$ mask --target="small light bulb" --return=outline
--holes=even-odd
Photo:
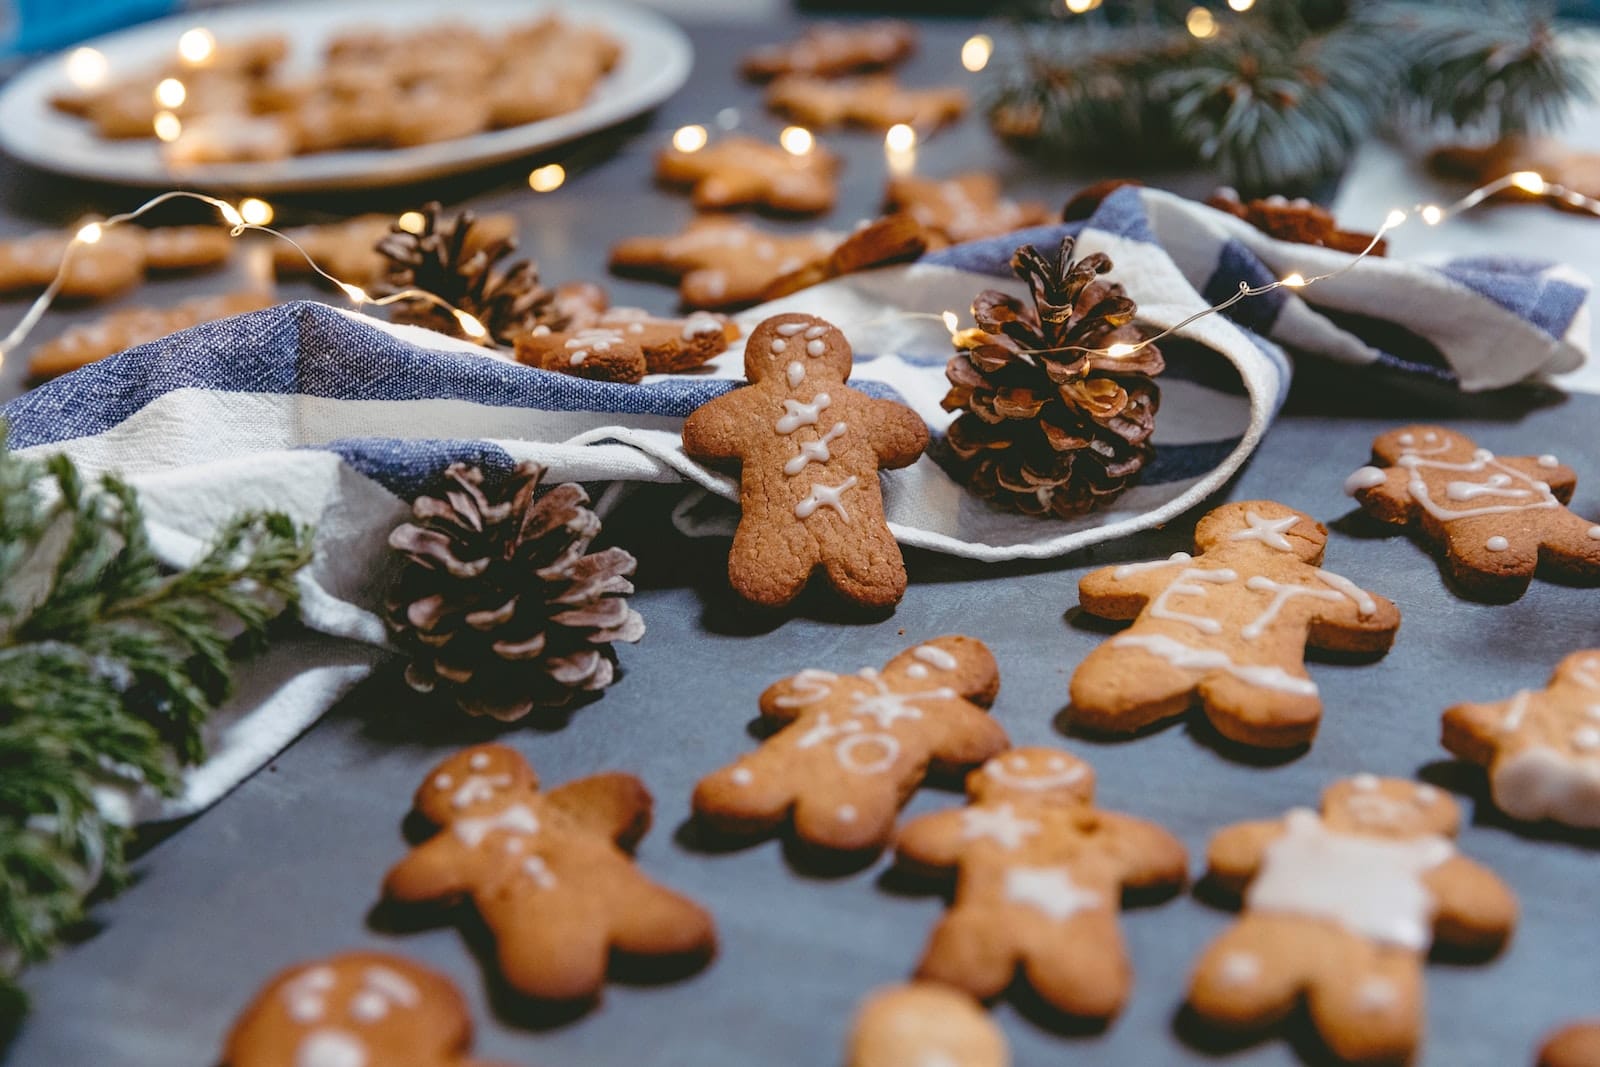
[[[360,287],[350,283],[344,282],[338,282],[339,287],[345,292],[348,297],[358,305],[366,303],[369,299],[368,294]]]
[[[396,225],[401,230],[415,235],[422,233],[425,227],[425,217],[418,211],[408,211],[403,213],[398,217]]]
[[[470,338],[476,340],[482,339],[488,335],[488,331],[481,321],[468,313],[459,309],[454,309],[453,313],[465,334]]]
[[[187,90],[183,83],[177,79],[168,77],[159,82],[154,92],[154,98],[157,105],[162,108],[171,110],[182,106],[187,97]]]
[[[81,227],[76,234],[76,241],[85,244],[95,244],[100,240],[104,232],[104,227],[99,222],[90,222]]]
[[[80,89],[94,89],[104,84],[109,74],[109,64],[105,55],[96,49],[89,47],[81,47],[74,50],[68,55],[65,65],[66,75],[73,85]]]
[[[1122,342],[1112,343],[1107,350],[1107,355],[1112,358],[1121,358],[1129,355],[1136,351],[1138,346],[1131,344]]]
[[[1206,8],[1197,6],[1190,9],[1185,18],[1185,24],[1188,31],[1195,38],[1204,40],[1214,37],[1219,29],[1214,15]]]
[[[1065,0],[1064,5],[1068,12],[1074,14],[1081,14],[1086,12],[1096,5],[1090,0]]]
[[[1228,0],[1228,5],[1233,11],[1242,13],[1248,11],[1254,6],[1255,0]]]
[[[216,49],[216,41],[214,36],[209,30],[202,28],[192,28],[181,35],[178,41],[178,53],[184,62],[193,66],[204,64],[212,58]]]
[[[963,67],[970,72],[982,71],[988,63],[993,51],[993,39],[985,34],[977,34],[967,39],[961,49],[960,57]]]
[[[153,127],[156,135],[162,142],[171,142],[177,139],[182,133],[182,124],[180,119],[170,111],[163,110],[156,113],[153,120]]]
[[[530,188],[537,192],[544,193],[553,191],[561,187],[566,179],[566,173],[564,167],[556,162],[535,169],[529,174],[528,181]]]
[[[917,142],[917,136],[915,130],[910,126],[904,123],[899,123],[890,127],[885,136],[885,147],[892,152],[906,152],[914,148]]]
[[[779,135],[780,145],[792,155],[801,156],[809,154],[813,149],[815,141],[813,136],[808,129],[798,126],[788,126]]]
[[[244,222],[251,225],[262,226],[269,224],[274,217],[275,212],[271,205],[260,199],[252,197],[242,200],[239,206],[239,212]]]
[[[698,151],[708,143],[708,133],[704,126],[695,124],[681,127],[672,136],[672,146],[681,153],[692,153]]]
[[[1442,208],[1435,204],[1428,204],[1421,209],[1420,214],[1425,224],[1431,226],[1437,225],[1444,219],[1444,212]]]
[[[1393,209],[1387,214],[1383,227],[1385,229],[1391,229],[1397,227],[1406,221],[1408,216],[1405,211],[1398,209]]]
[[[1518,188],[1533,195],[1542,195],[1546,190],[1546,183],[1542,176],[1536,172],[1530,171],[1519,171],[1510,175],[1510,182]]]
[[[1285,286],[1296,288],[1304,287],[1307,283],[1305,278],[1300,272],[1293,272],[1283,278],[1281,284]]]
[[[942,320],[948,332],[954,335],[957,331],[959,323],[958,316],[952,311],[946,310],[941,313]]]
[[[240,211],[231,204],[224,201],[219,201],[216,208],[230,226],[237,227],[244,225],[245,220]]]

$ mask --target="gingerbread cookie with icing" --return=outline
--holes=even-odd
[[[830,77],[888,68],[901,62],[914,52],[917,40],[915,28],[909,23],[898,20],[880,20],[854,24],[828,23],[812,26],[799,38],[791,42],[757,49],[745,57],[741,68],[748,79],[763,81],[785,74],[806,74]]]
[[[834,155],[818,145],[804,155],[793,155],[780,146],[749,137],[736,136],[723,139],[691,153],[668,147],[657,156],[656,177],[665,184],[690,189],[693,205],[700,210],[723,210],[752,207],[784,215],[813,215],[832,209],[837,195],[835,177],[840,164]]]
[[[1026,227],[1051,224],[1054,220],[1053,213],[1042,203],[1013,201],[1002,196],[1000,182],[991,174],[972,172],[945,179],[935,179],[909,175],[891,178],[886,189],[886,210],[907,212],[946,244],[956,244],[1009,233]]]
[[[719,216],[700,216],[679,234],[632,237],[612,247],[609,263],[613,271],[677,281],[682,305],[693,309],[733,309],[767,299],[770,288],[781,279],[827,259],[845,239],[842,234],[825,231],[796,235],[765,232],[743,221]]]
[[[130,348],[200,324],[272,306],[277,300],[268,294],[245,292],[192,299],[170,308],[126,308],[112,313],[94,322],[69,328],[56,338],[39,346],[29,357],[28,374],[30,380],[42,380],[56,377]]]
[[[1542,1046],[1538,1054],[1537,1067],[1600,1067],[1600,1019],[1567,1025],[1550,1036]]]
[[[1086,612],[1110,619],[1133,620],[1132,627],[1096,648],[1076,670],[1070,685],[1074,723],[1098,731],[1127,734],[1185,711],[1196,698],[1217,731],[1235,742],[1267,748],[1293,747],[1311,741],[1321,717],[1321,699],[1303,664],[1307,646],[1352,653],[1383,653],[1391,646],[1401,618],[1393,603],[1320,566],[1328,537],[1324,527],[1305,514],[1269,500],[1229,503],[1205,515],[1195,531],[1197,555],[1180,552],[1165,560],[1106,567],[1091,573],[1080,581],[1080,604]]]
[[[472,1023],[463,997],[447,977],[410,960],[383,952],[352,951],[290,967],[271,979],[235,1022],[226,1040],[222,1067],[376,1067],[402,1063],[412,1067],[493,1067],[488,1062],[471,1059]]]
[[[1010,1049],[1001,1030],[973,998],[949,987],[929,982],[915,982],[876,989],[862,1001],[851,1027],[845,1063],[850,1067],[1010,1067]]]
[[[780,608],[792,602],[819,568],[837,593],[862,608],[890,608],[904,596],[907,578],[902,556],[885,518],[878,471],[912,465],[928,445],[928,431],[918,414],[901,403],[871,397],[848,386],[853,351],[841,330],[814,316],[790,312],[767,319],[754,329],[745,347],[745,370],[750,384],[713,399],[691,413],[683,427],[684,450],[696,460],[739,464],[741,516],[729,557],[729,584],[745,599],[764,608]]]
[[[595,379],[628,383],[639,382],[646,373],[680,373],[694,369],[725,350],[739,330],[724,316],[698,311],[678,320],[654,316],[640,308],[613,308],[585,321],[579,328],[553,332],[546,326],[536,327],[531,334],[517,339],[516,354],[520,362],[545,369]]]
[[[914,89],[900,86],[892,75],[878,75],[856,79],[832,80],[807,75],[793,74],[777,78],[767,89],[766,102],[769,109],[807,126],[824,129],[848,125],[881,130],[902,123],[925,133],[961,119],[969,103],[965,91],[957,87]]]
[[[1490,792],[1496,806],[1515,819],[1529,821],[1550,820],[1583,829],[1600,829],[1600,648],[1574,652],[1561,661],[1544,690],[1522,690],[1508,700],[1485,704],[1459,704],[1444,712],[1442,745],[1460,758],[1487,767]]]
[[[881,671],[869,668],[850,676],[808,668],[769,687],[759,699],[763,720],[779,729],[753,753],[701,780],[693,793],[696,817],[716,832],[741,836],[771,833],[790,821],[798,839],[814,847],[846,854],[879,850],[890,842],[898,809],[931,771],[952,772],[974,767],[1009,746],[1004,730],[986,713],[999,689],[998,668],[988,648],[973,638],[954,635],[934,639],[897,654]]]
[[[1600,521],[1582,518],[1567,508],[1576,484],[1576,474],[1553,455],[1499,457],[1462,434],[1438,426],[1416,425],[1389,431],[1374,440],[1373,465],[1359,468],[1346,480],[1345,489],[1367,513],[1384,522],[1399,525],[1411,524],[1442,553],[1447,572],[1465,594],[1487,600],[1507,602],[1523,595],[1537,570],[1571,581],[1600,582]]]
[[[1221,891],[1242,895],[1243,917],[1203,953],[1189,986],[1188,1005],[1201,1020],[1224,1029],[1253,1030],[1280,1020],[1303,1000],[1313,1026],[1335,1056],[1352,1063],[1396,1063],[1408,1060],[1420,1041],[1423,1018],[1422,964],[1434,941],[1481,954],[1499,949],[1516,925],[1517,905],[1510,891],[1494,873],[1459,854],[1453,842],[1460,823],[1455,801],[1431,786],[1359,774],[1330,786],[1323,794],[1321,814],[1299,807],[1280,819],[1234,825],[1215,835],[1208,851],[1208,878]]]
[[[467,748],[436,766],[417,791],[414,810],[441,831],[421,844],[391,870],[383,883],[386,898],[401,903],[449,903],[470,898],[495,940],[500,968],[508,986],[532,998],[566,1001],[589,999],[600,992],[612,954],[692,962],[708,959],[716,947],[712,919],[699,905],[646,879],[626,853],[650,828],[652,800],[642,783],[628,774],[598,774],[543,792],[532,768],[514,749],[495,743]]]
[[[1024,747],[997,755],[967,777],[968,807],[921,816],[902,827],[895,842],[899,865],[917,873],[956,878],[953,906],[933,934],[917,971],[919,978],[947,983],[985,1000],[1006,990],[1020,971],[1043,1001],[1069,1015],[1105,1020],[1121,1010],[1131,986],[1131,969],[1116,918],[1123,892],[1175,891],[1187,880],[1187,855],[1181,843],[1158,825],[1093,807],[1094,773],[1086,763],[1060,750]]]

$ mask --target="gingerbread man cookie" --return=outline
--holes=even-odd
[[[764,81],[783,74],[801,73],[830,77],[859,72],[884,69],[900,63],[914,52],[918,38],[912,24],[898,20],[879,20],[854,24],[822,24],[811,27],[798,40],[755,50],[747,55],[742,66],[745,76],[753,80]]]
[[[812,215],[832,209],[836,199],[837,158],[819,145],[804,155],[794,155],[779,146],[748,137],[727,137],[691,153],[669,148],[658,154],[656,174],[664,184],[691,188],[693,206],[704,211],[756,207],[787,215]]]
[[[1010,1067],[1010,1051],[1002,1031],[974,999],[948,987],[934,983],[916,982],[876,989],[862,1001],[851,1028],[845,1067]]]
[[[1487,768],[1491,795],[1496,805],[1512,818],[1528,821],[1550,820],[1583,829],[1600,829],[1600,648],[1572,653],[1560,662],[1544,691],[1519,691],[1512,699],[1488,704],[1461,704],[1448,709],[1443,715],[1443,746],[1457,756]]]
[[[619,273],[638,274],[678,281],[682,305],[698,309],[731,309],[766,300],[768,289],[781,278],[826,259],[844,241],[844,235],[825,231],[804,235],[766,233],[743,221],[719,216],[696,217],[681,234],[629,238],[612,247],[609,266]]]
[[[407,959],[379,952],[353,951],[290,967],[273,978],[244,1010],[226,1039],[222,1067],[379,1067],[402,1063],[412,1067],[492,1067],[486,1062],[469,1059],[473,1028],[463,997],[447,977]]]
[[[738,336],[737,328],[724,316],[698,311],[680,319],[660,318],[638,308],[614,308],[599,315],[578,328],[553,333],[547,326],[536,327],[531,334],[517,339],[516,350],[518,360],[529,365],[578,376],[618,382],[639,382],[646,373],[680,373],[699,366],[727,349],[728,341]]]
[[[1358,1064],[1406,1061],[1418,1044],[1422,1026],[1422,962],[1435,939],[1461,949],[1483,952],[1499,949],[1514,927],[1518,905],[1496,874],[1458,854],[1452,841],[1459,827],[1459,811],[1453,800],[1431,786],[1359,774],[1324,791],[1321,814],[1300,807],[1281,819],[1239,824],[1219,832],[1210,844],[1208,876],[1219,889],[1243,894],[1243,917],[1203,953],[1190,985],[1188,1004],[1202,1020],[1227,1029],[1253,1029],[1281,1019],[1303,998],[1314,1026],[1336,1057]]]
[[[908,466],[920,456],[928,441],[927,428],[915,412],[898,402],[870,397],[846,385],[853,357],[849,343],[837,328],[814,316],[791,313],[770,317],[754,329],[745,348],[745,369],[750,385],[715,398],[694,411],[684,423],[683,440],[686,454],[703,461],[736,461],[740,466],[742,514],[729,556],[729,583],[746,600],[768,608],[784,607],[800,593],[815,569],[823,569],[831,586],[846,599],[862,607],[890,607],[901,600],[908,580],[901,554],[885,518],[877,471]]]
[[[1043,1001],[1070,1015],[1105,1020],[1120,1011],[1131,987],[1131,970],[1116,918],[1123,891],[1177,890],[1186,881],[1187,856],[1181,843],[1167,831],[1146,821],[1093,808],[1094,773],[1086,763],[1057,749],[1025,748],[1001,753],[967,776],[968,807],[921,816],[900,829],[896,844],[898,863],[917,872],[942,875],[958,872],[953,906],[933,934],[917,972],[919,978],[945,982],[984,1000],[1001,994],[1021,970]]]
[[[1365,511],[1384,522],[1399,525],[1412,523],[1441,550],[1448,573],[1465,593],[1488,600],[1511,600],[1523,595],[1538,569],[1572,580],[1600,581],[1600,522],[1583,519],[1564,506],[1572,498],[1577,476],[1553,455],[1499,457],[1462,434],[1436,426],[1414,425],[1381,434],[1373,443],[1374,466],[1359,467],[1346,481],[1345,489]]]
[[[29,357],[28,374],[30,381],[53,378],[130,348],[200,324],[272,306],[277,300],[268,294],[244,292],[192,299],[170,308],[126,308],[112,313],[94,322],[69,328],[56,338],[39,346]]]
[[[1224,186],[1215,190],[1205,202],[1208,206],[1239,218],[1275,240],[1318,246],[1353,254],[1369,250],[1368,255],[1385,256],[1388,243],[1373,234],[1342,230],[1330,212],[1304,198],[1290,200],[1280,195],[1243,201],[1235,189]]]
[[[824,129],[847,125],[883,130],[900,123],[909,125],[920,131],[931,131],[960,119],[968,107],[967,93],[956,87],[913,89],[900,86],[891,74],[835,81],[807,75],[793,74],[777,78],[767,89],[766,102],[770,109],[807,126]]]
[[[1003,197],[999,181],[993,175],[974,172],[940,180],[910,175],[891,178],[886,188],[886,209],[908,213],[947,244],[956,244],[1009,233],[1026,227],[1049,224],[1055,221],[1052,212],[1042,203],[1013,201]]]
[[[1345,652],[1382,653],[1390,647],[1401,618],[1394,604],[1319,566],[1328,538],[1324,527],[1305,514],[1269,500],[1226,504],[1203,517],[1195,533],[1198,556],[1180,552],[1166,560],[1107,567],[1091,573],[1079,583],[1083,610],[1110,619],[1134,619],[1132,627],[1093,650],[1070,681],[1075,722],[1095,730],[1124,734],[1184,712],[1196,695],[1217,732],[1239,743],[1269,748],[1290,747],[1310,742],[1321,717],[1321,701],[1303,665],[1306,646]]]
[[[1568,1025],[1551,1035],[1542,1046],[1538,1054],[1537,1067],[1600,1067],[1600,1019]]]
[[[715,831],[740,835],[771,832],[790,820],[799,839],[818,848],[850,853],[880,849],[890,841],[897,811],[930,771],[955,771],[975,766],[1009,746],[1004,730],[986,712],[999,689],[998,669],[988,648],[973,638],[953,635],[937,638],[900,653],[880,671],[869,668],[848,676],[810,668],[773,684],[759,698],[762,717],[781,728],[751,754],[699,781],[692,802],[697,816]]]
[[[594,775],[542,793],[532,767],[513,749],[496,743],[471,747],[439,763],[416,792],[415,810],[442,831],[417,847],[389,872],[383,887],[387,898],[403,903],[448,902],[469,897],[495,938],[502,975],[511,987],[528,996],[552,1000],[580,1000],[595,996],[603,984],[611,953],[692,961],[709,957],[716,947],[712,919],[699,905],[648,880],[625,853],[649,828],[652,798],[636,777],[617,773]]]

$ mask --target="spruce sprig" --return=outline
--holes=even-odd
[[[136,496],[128,485],[109,475],[89,484],[65,457],[28,460],[0,447],[0,1004],[16,1012],[22,999],[8,983],[24,965],[46,957],[68,928],[81,920],[90,893],[122,884],[127,830],[106,798],[149,790],[168,796],[179,786],[178,768],[202,757],[204,719],[231,690],[231,654],[264,641],[270,621],[297,602],[295,575],[310,559],[310,533],[280,513],[249,513],[230,521],[195,565],[172,573],[163,567],[152,550]]]

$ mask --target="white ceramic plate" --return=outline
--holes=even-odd
[[[312,1],[186,13],[87,42],[106,56],[112,77],[157,66],[173,56],[180,33],[200,25],[223,41],[263,33],[284,33],[291,41],[288,69],[318,64],[324,43],[337,32],[363,27],[400,29],[450,18],[487,31],[529,21],[546,11],[559,11],[576,21],[602,27],[624,43],[624,57],[579,110],[541,121],[452,140],[401,149],[355,149],[314,154],[271,162],[168,166],[156,140],[110,141],[99,138],[85,121],[53,109],[49,98],[70,87],[63,53],[36,63],[0,90],[0,147],[16,158],[45,169],[113,183],[161,187],[172,185],[260,192],[393,185],[475,168],[551,147],[617,123],[656,106],[682,86],[691,71],[692,47],[683,32],[661,16],[611,0],[460,0],[446,7],[433,0],[384,0],[380,3]]]

